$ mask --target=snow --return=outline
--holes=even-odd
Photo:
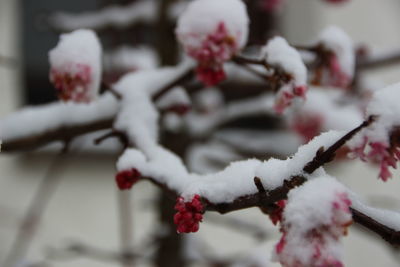
[[[342,247],[340,240],[347,226],[351,221],[351,214],[348,208],[349,203],[346,193],[346,188],[333,178],[326,175],[310,181],[301,186],[290,191],[288,195],[288,201],[283,214],[282,228],[284,235],[274,251],[273,259],[280,261],[283,266],[338,266],[342,259]]]
[[[291,132],[279,130],[273,130],[263,131],[257,130],[255,131],[251,130],[229,129],[220,131],[215,134],[215,139],[224,143],[232,145],[234,148],[244,152],[268,155],[270,154],[274,155],[285,156],[293,154],[302,143],[299,137],[295,134]]]
[[[46,132],[64,127],[80,125],[84,125],[95,122],[111,119],[117,114],[119,104],[115,97],[109,93],[107,93],[98,98],[98,100],[87,104],[83,104],[71,102],[63,102],[53,103],[37,107],[27,107],[17,112],[11,114],[0,120],[0,139],[6,142],[25,137],[28,137],[42,134]]]
[[[176,31],[178,37],[185,47],[189,46],[193,48],[201,48],[202,43],[209,34],[213,33],[220,23],[223,22],[229,33],[235,39],[238,49],[243,48],[247,41],[248,31],[248,25],[249,21],[244,3],[240,0],[193,0],[188,6],[178,19]]]
[[[114,124],[115,129],[126,133],[130,141],[139,148],[149,153],[157,146],[158,132],[158,121],[159,115],[157,110],[152,101],[151,96],[173,81],[183,73],[192,67],[192,61],[186,61],[181,65],[174,67],[157,69],[153,70],[139,71],[134,73],[130,73],[124,76],[114,85],[114,89],[122,95],[121,107]]]
[[[233,119],[255,114],[257,115],[262,114],[274,115],[272,109],[274,100],[273,95],[269,94],[264,94],[257,97],[239,101],[233,101],[228,104],[214,110],[210,113],[205,114],[192,112],[185,116],[185,121],[188,129],[192,135],[196,136],[200,136],[205,135],[209,133],[220,125]]]
[[[321,225],[327,225],[331,224],[332,218],[332,204],[336,199],[338,193],[346,193],[347,189],[335,179],[327,175],[311,180],[303,185],[292,190],[288,194],[288,203],[285,208],[284,215],[284,223],[296,228],[296,230],[305,233]]]
[[[81,28],[101,29],[110,26],[114,26],[118,28],[122,28],[126,26],[132,25],[138,22],[154,22],[156,19],[157,6],[157,1],[153,0],[140,0],[124,6],[114,5],[107,6],[107,7],[98,11],[84,12],[80,14],[64,13],[57,13],[51,16],[50,17],[50,24],[57,28],[61,29],[65,31],[69,31]]]
[[[99,89],[101,80],[102,70],[101,56],[102,50],[101,45],[97,36],[92,30],[80,29],[70,33],[62,34],[56,47],[49,51],[49,59],[52,73],[54,71],[60,73],[67,73],[71,76],[78,75],[82,70],[82,66],[87,66],[90,68],[89,87],[85,93],[90,100],[96,99]]]
[[[344,92],[328,88],[311,87],[307,94],[307,101],[298,109],[291,114],[289,114],[290,120],[296,120],[298,116],[316,115],[322,117],[322,131],[333,130],[350,130],[360,124],[364,120],[361,107],[359,107],[352,102],[350,103],[343,101],[347,97]]]
[[[123,46],[110,52],[104,54],[103,60],[104,66],[105,71],[126,70],[134,71],[137,70],[142,70],[153,69],[158,66],[158,57],[155,51],[148,47],[135,47]]]
[[[340,28],[336,26],[329,26],[320,33],[317,43],[321,44],[326,48],[334,52],[337,57],[341,70],[346,73],[348,77],[353,77],[355,69],[355,61],[354,46],[352,41],[350,37]]]
[[[380,90],[378,90],[373,94],[372,98],[367,107],[366,115],[367,117],[373,115],[378,116],[374,122],[367,128],[364,129],[356,135],[356,137],[350,143],[352,147],[357,147],[363,142],[364,136],[368,137],[369,142],[380,142],[389,145],[389,134],[393,128],[400,125],[400,107],[398,104],[398,100],[400,96],[400,82],[386,87]]]
[[[209,88],[205,88],[193,95],[193,99],[194,105],[196,108],[202,112],[207,113],[212,112],[218,109],[222,106],[224,105],[224,98],[221,92],[216,88],[211,87]]]
[[[157,103],[157,107],[161,109],[165,109],[177,104],[182,105],[190,105],[191,101],[188,95],[183,87],[178,86],[174,88],[160,99]]]
[[[186,160],[188,168],[191,171],[200,174],[208,174],[217,172],[221,170],[221,165],[225,166],[231,162],[241,159],[241,157],[235,153],[235,151],[230,147],[222,143],[217,141],[211,140],[210,142],[204,143],[197,143],[191,146],[186,154]]]
[[[284,180],[289,178],[294,175],[299,175],[304,174],[302,170],[306,163],[313,159],[317,150],[323,146],[328,147],[343,135],[343,133],[332,131],[321,135],[306,145],[299,148],[297,153],[292,157],[285,160],[272,159],[267,161],[263,161],[252,159],[241,161],[233,162],[223,170],[219,172],[211,174],[201,175],[188,172],[182,163],[180,159],[171,152],[156,145],[150,149],[146,146],[143,150],[148,162],[144,163],[136,156],[129,160],[131,153],[126,152],[120,159],[120,162],[130,162],[132,165],[119,163],[117,165],[120,171],[127,168],[138,168],[144,177],[151,177],[158,182],[166,184],[170,188],[174,190],[186,199],[190,199],[193,195],[198,194],[213,203],[221,203],[230,202],[239,197],[256,193],[258,192],[253,180],[254,177],[260,177],[262,182],[267,190],[272,190],[282,185]]]
[[[396,231],[400,231],[400,213],[398,212],[384,209],[371,207],[363,203],[357,195],[349,190],[348,189],[348,193],[352,202],[352,208],[353,208],[361,212],[370,217],[376,221],[382,224],[387,226],[392,229]]]
[[[278,36],[273,38],[262,48],[261,52],[261,56],[265,59],[267,63],[275,67],[277,67],[283,70],[289,74],[293,75],[295,86],[302,86],[307,85],[307,70],[298,51],[294,48],[290,46],[284,38]]]

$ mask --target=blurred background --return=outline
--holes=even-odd
[[[149,258],[157,252],[161,240],[165,241],[170,225],[161,218],[165,214],[159,209],[160,195],[158,189],[148,182],[139,183],[128,193],[119,193],[114,183],[115,167],[118,151],[113,143],[107,141],[102,148],[91,148],[58,160],[54,149],[20,154],[0,154],[0,262],[4,262],[9,255],[22,224],[27,215],[34,219],[40,218],[37,229],[26,224],[21,227],[30,233],[30,246],[18,248],[26,252],[16,266],[47,266],[74,267],[121,266],[119,251],[132,247],[139,255],[135,260],[135,266],[153,266]],[[124,6],[126,11],[133,1],[125,0],[107,0],[63,1],[41,0],[30,1],[0,0],[0,117],[4,116],[26,105],[36,105],[55,100],[54,90],[48,80],[48,51],[56,45],[59,33],[72,30],[79,22],[94,27],[101,37],[105,52],[105,83],[112,83],[126,70],[151,68],[161,64],[171,63],[177,52],[175,48],[169,48],[166,40],[173,37],[173,22],[147,19],[149,0],[137,12],[137,20],[121,19],[119,23],[108,25],[73,15],[102,9],[114,4]],[[285,6],[276,21],[278,30],[293,44],[307,44],[327,25],[335,24],[341,27],[359,44],[364,44],[372,51],[380,52],[400,50],[400,2],[396,0],[352,0],[342,5],[329,5],[320,0],[287,0]],[[194,266],[250,266],[249,262],[260,262],[261,266],[269,261],[270,251],[281,234],[257,208],[222,216],[217,214],[207,214],[198,233],[184,236],[181,248]],[[394,178],[387,183],[378,182],[376,168],[356,161],[349,161],[331,166],[329,172],[362,196],[372,205],[396,210],[400,210],[400,201],[398,194],[400,187],[399,173],[394,173]],[[346,266],[400,266],[399,253],[373,234],[368,233],[357,226],[352,226],[348,237],[344,239]],[[369,72],[368,77],[383,85],[399,81],[400,65]],[[42,194],[43,205],[39,211],[40,217],[29,214],[34,199],[40,199],[36,193],[42,181],[50,172],[55,181]],[[126,233],[121,230],[125,214],[120,202],[127,199],[131,204],[132,222],[132,240],[124,240]],[[161,45],[168,55],[161,55],[146,47],[156,47]],[[168,16],[172,17],[183,8],[177,5],[176,10],[171,10]],[[155,27],[163,31],[158,34],[151,34]],[[238,265],[233,265],[228,261],[234,259]],[[167,252],[167,256],[173,257],[173,252]],[[177,242],[173,237],[169,242]]]

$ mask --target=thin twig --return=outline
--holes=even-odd
[[[59,169],[65,157],[64,153],[61,153],[55,157],[45,174],[27,210],[20,226],[19,227],[17,234],[4,261],[2,266],[7,267],[11,267],[16,266],[17,262],[24,259],[28,251],[36,233],[41,221],[41,219],[60,181],[61,176],[59,173]]]

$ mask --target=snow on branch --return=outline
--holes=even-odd
[[[71,31],[82,28],[87,28],[97,30],[110,26],[118,28],[127,27],[139,22],[150,23],[156,21],[157,17],[158,0],[139,0],[128,5],[122,6],[115,5],[104,8],[98,11],[91,11],[78,14],[65,13],[63,12],[52,14],[49,18],[50,25],[56,29],[63,31]]]
[[[120,107],[120,102],[110,93],[105,93],[95,101],[89,103],[59,102],[36,107],[31,107],[25,108],[6,117],[0,120],[0,139],[3,140],[3,151],[7,152],[33,149],[55,141],[68,141],[80,135],[100,130],[111,128]],[[169,72],[172,78],[162,77],[165,79],[158,82],[159,87],[153,88],[152,95],[153,101],[157,100],[174,87],[192,75],[190,62],[176,68],[170,67]],[[134,90],[140,84],[135,84],[128,89]],[[162,68],[159,72],[163,72]],[[152,72],[151,70],[146,72]]]
[[[321,135],[306,145],[302,146],[294,156],[284,161],[275,160],[265,161],[251,160],[235,162],[222,171],[214,174],[206,175],[193,174],[188,172],[178,157],[161,147],[153,146],[154,150],[144,154],[139,150],[131,148],[126,150],[117,163],[117,168],[121,173],[125,170],[139,170],[141,179],[147,179],[175,195],[183,195],[185,203],[191,203],[200,196],[203,204],[193,204],[182,206],[184,213],[191,213],[192,207],[198,210],[209,210],[224,213],[251,207],[260,207],[269,208],[276,202],[285,198],[290,190],[305,183],[310,178],[325,175],[322,169],[313,174],[318,169],[326,163],[332,160],[336,151],[340,148],[358,132],[372,123],[374,118],[370,118],[358,127],[344,135],[340,132],[332,132]],[[371,212],[371,209],[361,206],[358,201],[356,206],[351,209],[354,221],[381,235],[394,246],[400,242],[400,236],[396,232],[400,227],[397,220],[392,220],[390,226],[397,226],[393,229],[385,225],[386,216],[380,216],[379,212]],[[259,175],[264,190],[260,191],[251,177],[255,177]],[[183,228],[188,231],[197,230],[198,222],[190,221],[191,229]],[[299,155],[308,159],[306,163]],[[287,167],[290,171],[280,169]],[[392,238],[387,238],[390,233]],[[322,147],[328,147],[324,151]],[[361,211],[356,208],[362,207]]]
[[[76,136],[95,131],[110,128],[112,124],[113,119],[117,113],[119,104],[116,98],[111,93],[105,93],[96,101],[89,103],[60,102],[48,104],[38,107],[27,107],[0,120],[0,139],[4,142],[3,151],[10,151],[27,150],[39,147],[54,141],[68,141]]]

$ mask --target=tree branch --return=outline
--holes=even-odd
[[[73,124],[66,126],[61,126],[57,128],[28,136],[7,140],[8,139],[3,140],[2,149],[3,152],[11,152],[32,150],[55,141],[69,141],[76,137],[93,132],[112,128],[114,118],[98,118],[98,119],[82,124]],[[193,70],[189,68],[180,74],[176,79],[165,85],[153,95],[152,100],[156,101],[169,92],[172,88],[189,80],[193,77]],[[37,119],[32,115],[32,119]]]

